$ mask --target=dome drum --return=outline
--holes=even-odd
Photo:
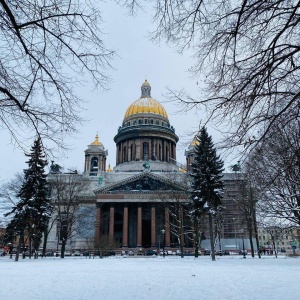
[[[130,162],[150,160],[164,163],[168,163],[172,160],[176,160],[176,144],[178,141],[178,137],[175,133],[175,129],[170,124],[166,110],[160,103],[151,97],[151,87],[148,81],[146,79],[141,88],[141,97],[130,105],[126,111],[122,125],[120,126],[117,134],[114,138],[116,145],[116,165]]]

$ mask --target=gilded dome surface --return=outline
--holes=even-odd
[[[158,101],[154,100],[151,96],[151,87],[148,81],[146,80],[145,80],[141,87],[141,97],[130,105],[127,110],[125,114],[124,118],[126,118],[132,115],[142,113],[151,113],[158,114],[168,119],[168,116],[165,109],[164,108]]]
[[[165,109],[164,108],[159,102],[151,98],[146,98],[142,97],[131,104],[128,108],[125,114],[124,118],[128,117],[135,114],[142,113],[152,113],[161,115],[167,118],[168,120],[168,116]]]

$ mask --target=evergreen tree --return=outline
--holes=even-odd
[[[24,170],[24,181],[17,196],[21,199],[17,204],[7,215],[13,214],[13,218],[7,227],[7,233],[6,240],[15,238],[16,236],[20,236],[19,245],[19,251],[22,244],[24,244],[24,238],[25,232],[28,236],[30,241],[30,245],[32,244],[36,254],[37,253],[43,234],[46,231],[51,212],[50,198],[48,196],[48,191],[45,171],[44,169],[47,164],[42,148],[42,143],[39,137],[35,141],[30,154],[25,155],[29,157],[28,164],[28,169]]]
[[[198,248],[201,241],[203,229],[205,222],[205,217],[207,213],[209,217],[209,224],[211,245],[212,257],[215,261],[213,241],[212,220],[212,214],[215,214],[221,205],[222,191],[224,184],[222,180],[223,162],[217,154],[211,136],[209,136],[205,127],[204,126],[196,136],[195,155],[191,168],[190,176],[191,180],[190,191],[190,196],[192,200],[192,205],[191,216],[194,224],[195,236],[195,257],[198,253]]]

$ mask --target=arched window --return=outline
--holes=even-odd
[[[148,160],[149,158],[149,144],[148,142],[144,142],[143,145],[143,160]]]
[[[159,120],[156,120],[156,125],[159,125]]]
[[[90,167],[90,171],[93,172],[97,172],[98,170],[98,159],[97,157],[93,157],[91,158]]]

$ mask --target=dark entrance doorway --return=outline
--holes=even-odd
[[[143,220],[142,223],[142,246],[145,248],[150,248],[151,246],[151,221],[149,220]]]

